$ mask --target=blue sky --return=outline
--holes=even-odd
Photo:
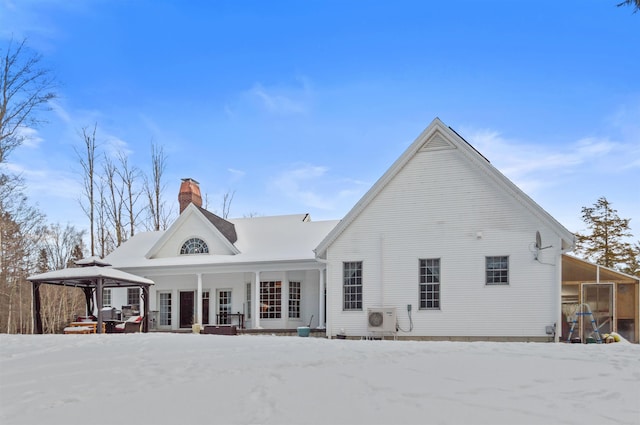
[[[78,203],[81,175],[74,147],[81,147],[80,129],[98,124],[98,142],[105,152],[127,151],[131,163],[148,172],[151,141],[163,146],[167,157],[165,198],[177,209],[177,193],[181,177],[198,179],[211,211],[220,213],[223,193],[235,191],[230,216],[310,213],[313,219],[340,219],[436,116],[457,131],[508,177],[571,231],[583,230],[580,209],[605,195],[623,217],[630,218],[637,239],[640,229],[640,14],[616,6],[617,0],[565,1],[326,1],[0,0],[0,42],[24,37],[60,81],[59,95],[41,128],[27,130],[33,138],[13,153],[5,166],[25,176],[29,198],[46,213],[49,221],[86,228],[88,223]]]

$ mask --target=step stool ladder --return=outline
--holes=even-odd
[[[579,325],[579,317],[586,317],[590,322],[592,326],[593,330],[593,334],[595,334],[597,344],[598,343],[602,343],[603,341],[593,314],[588,304],[584,303],[580,304],[577,304],[575,308],[575,313],[570,317],[569,317],[571,325],[568,337],[566,342],[571,342],[572,337],[573,333]]]

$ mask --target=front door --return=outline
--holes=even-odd
[[[193,291],[189,291],[185,292],[180,292],[180,328],[190,328],[192,325],[194,320],[195,292]]]

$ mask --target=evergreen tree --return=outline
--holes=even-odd
[[[640,0],[625,0],[620,3],[617,4],[618,7],[625,6],[632,6],[633,8],[633,13],[636,13],[639,9],[640,11]]]
[[[582,219],[587,226],[589,233],[585,234],[576,234],[576,252],[593,262],[606,267],[621,270],[626,266],[630,266],[633,261],[633,247],[624,239],[632,236],[629,224],[631,219],[620,218],[616,210],[612,208],[612,204],[604,197],[600,197],[592,207],[582,207]]]
[[[627,264],[622,268],[622,272],[627,274],[636,276],[640,277],[640,241],[637,241],[630,249],[628,253],[628,257]]]

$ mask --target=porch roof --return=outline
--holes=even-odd
[[[625,274],[612,269],[589,262],[563,253],[562,258],[562,280],[563,284],[574,284],[588,282],[597,282],[633,283],[640,284],[640,278]]]

